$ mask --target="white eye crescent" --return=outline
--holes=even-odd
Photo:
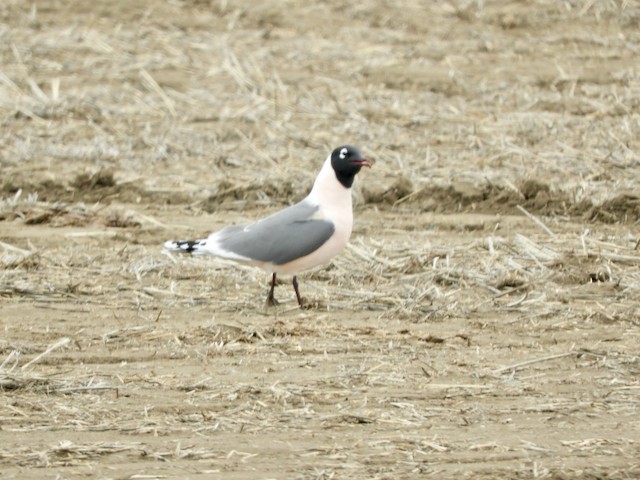
[[[339,155],[340,159],[344,159],[346,156],[348,152],[348,149],[346,148],[341,149],[341,150]]]

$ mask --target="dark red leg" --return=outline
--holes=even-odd
[[[299,292],[298,285],[297,276],[294,275],[293,278],[293,285],[296,295],[298,303],[300,307],[303,307],[303,304],[302,299]]]
[[[276,273],[272,273],[272,280],[271,285],[268,296],[266,302],[267,306],[274,306],[278,304],[278,303],[274,296],[274,292],[276,283]]]

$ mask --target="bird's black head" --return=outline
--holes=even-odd
[[[362,166],[372,167],[372,161],[362,156],[358,148],[348,145],[343,145],[333,150],[331,157],[331,164],[336,174],[338,181],[346,188],[350,188],[354,181],[355,176],[360,170]]]

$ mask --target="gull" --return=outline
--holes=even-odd
[[[210,234],[206,239],[181,241],[168,241],[164,243],[165,251],[187,252],[196,255],[210,255],[261,268],[271,274],[271,284],[267,298],[267,305],[274,305],[278,303],[274,297],[277,274],[293,275],[293,286],[298,304],[302,309],[303,303],[298,286],[297,275],[301,272],[326,263],[346,246],[352,232],[353,220],[352,197],[351,189],[356,176],[363,166],[371,167],[373,162],[363,156],[358,148],[350,145],[343,145],[333,150],[326,159],[307,197],[295,204],[250,224],[229,226]]]

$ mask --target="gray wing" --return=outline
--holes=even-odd
[[[319,208],[303,201],[274,214],[266,218],[245,226],[235,226],[227,227],[215,234],[215,239],[223,249],[253,260],[272,263],[276,265],[281,265],[310,254],[324,244],[334,234],[335,226],[331,221],[311,218]]]

